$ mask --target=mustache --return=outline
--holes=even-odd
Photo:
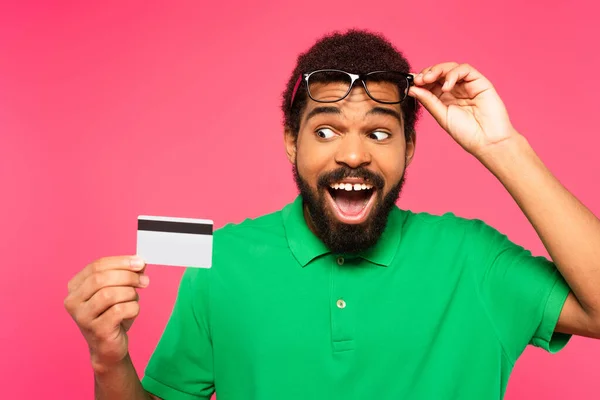
[[[363,167],[357,168],[341,167],[335,170],[321,174],[318,179],[317,184],[322,187],[327,187],[331,184],[342,180],[346,178],[360,178],[370,183],[376,189],[381,190],[384,186],[384,181],[383,177]]]

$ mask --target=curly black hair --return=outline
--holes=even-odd
[[[338,69],[358,74],[366,73],[377,70],[392,70],[406,73],[410,72],[410,66],[406,58],[382,35],[363,30],[350,29],[345,33],[334,32],[321,38],[307,51],[299,55],[296,66],[289,79],[285,90],[282,96],[282,103],[281,107],[284,115],[284,127],[290,131],[296,138],[299,132],[301,115],[306,105],[307,95],[304,85],[299,86],[293,105],[290,105],[293,90],[298,78],[301,74],[320,69]],[[415,132],[415,125],[419,112],[419,104],[411,98],[408,98],[400,104],[404,119],[405,140],[410,141]]]

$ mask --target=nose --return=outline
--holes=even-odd
[[[335,159],[336,163],[345,165],[350,168],[357,168],[366,166],[371,163],[371,155],[360,135],[354,134],[346,134],[339,142],[339,146],[336,153]]]

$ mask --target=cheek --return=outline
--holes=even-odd
[[[377,158],[377,168],[383,176],[386,182],[386,191],[388,190],[400,180],[405,169],[406,165],[405,153],[403,152],[394,151],[387,154],[380,154]]]
[[[297,154],[296,161],[299,174],[312,186],[316,187],[316,182],[320,174],[329,170],[332,169],[331,164],[335,162],[328,145],[308,139],[299,138],[297,146]]]

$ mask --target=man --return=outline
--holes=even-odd
[[[89,343],[98,399],[208,399],[216,391],[219,400],[256,399],[502,399],[514,363],[529,343],[555,353],[563,347],[572,333],[600,339],[600,222],[550,174],[520,133],[515,130],[493,85],[471,65],[450,63],[437,64],[413,75],[405,58],[386,39],[360,30],[324,37],[300,57],[283,96],[286,149],[301,196],[280,211],[236,225],[229,225],[214,233],[213,269],[188,269],[184,274],[173,313],[141,383],[129,358],[126,333],[139,310],[136,289],[148,285],[143,262],[135,257],[108,257],[89,264],[70,281],[65,305]],[[481,221],[466,220],[450,214],[439,216],[402,210],[394,206],[416,147],[415,123],[419,102],[462,147],[500,180],[534,226],[554,262],[533,256]]]

